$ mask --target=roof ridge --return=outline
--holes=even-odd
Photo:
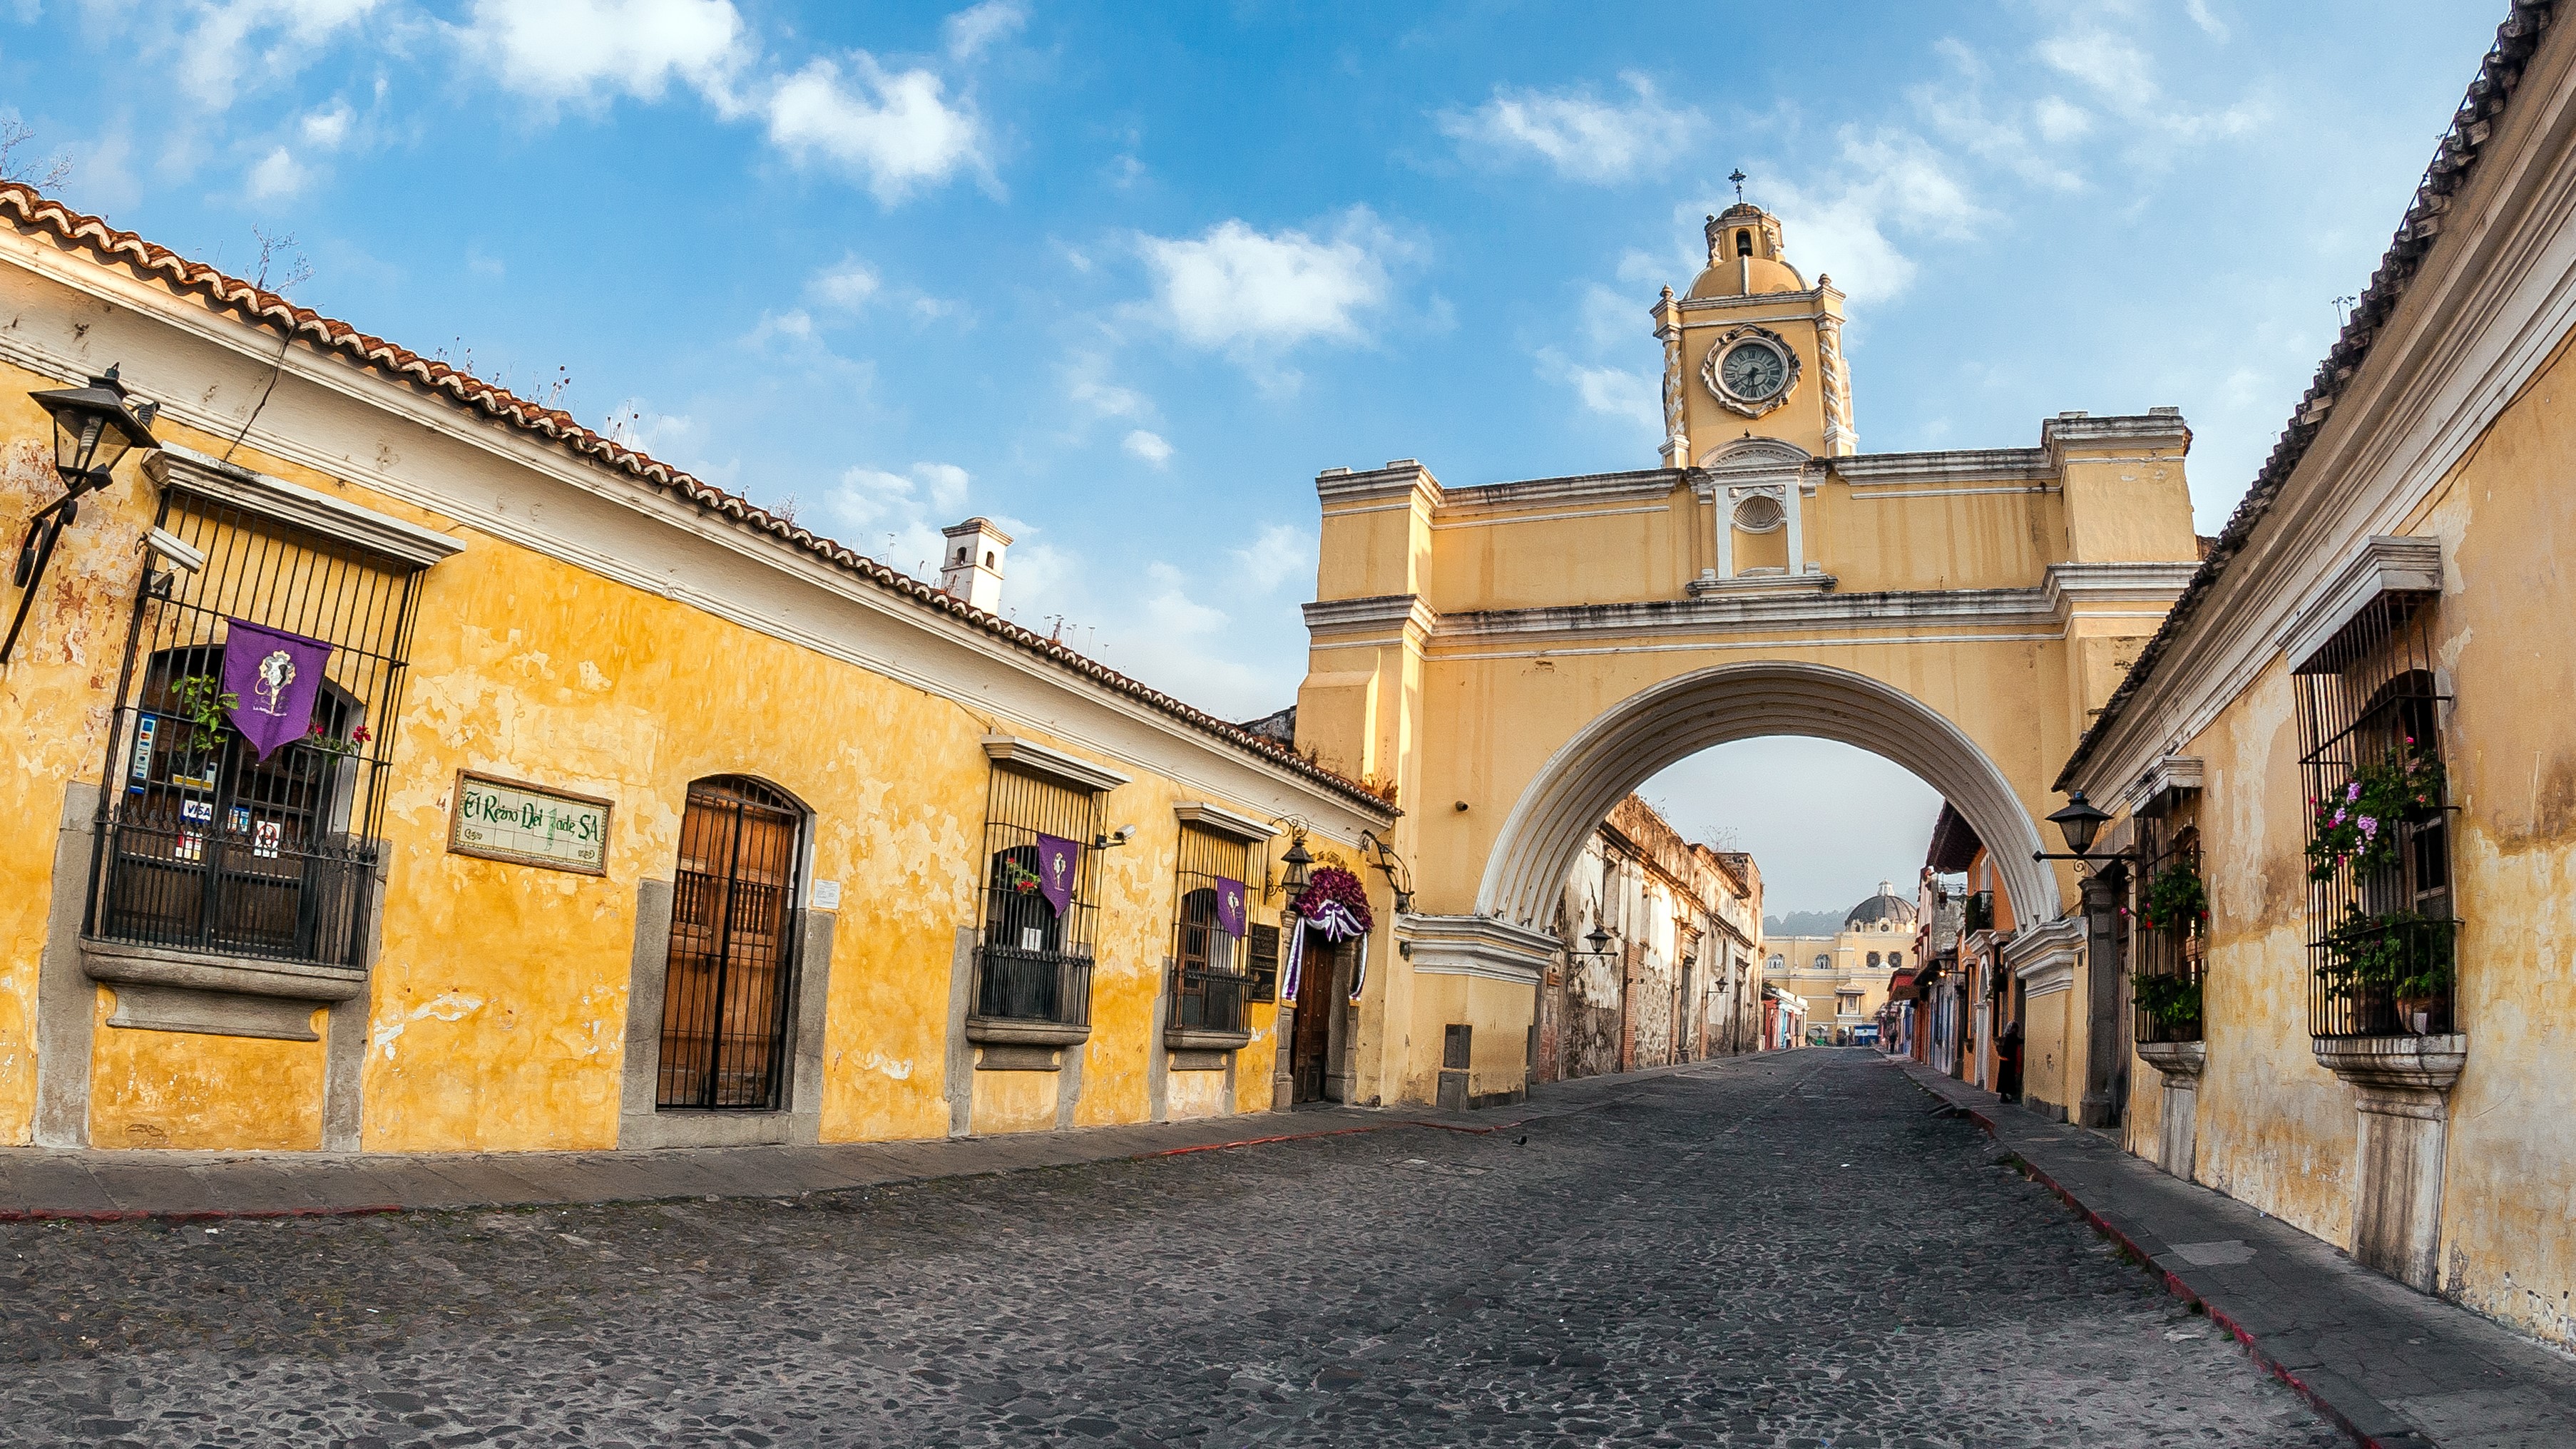
[[[355,364],[436,393],[459,407],[567,447],[577,454],[824,561],[922,607],[950,615],[1269,762],[1279,764],[1375,810],[1394,811],[1394,805],[1369,787],[1298,754],[1293,748],[1249,733],[1000,616],[990,613],[578,422],[569,412],[542,406],[441,360],[429,358],[160,245],[51,198],[24,182],[0,182],[0,211],[25,228],[49,232],[63,242],[182,292],[195,292],[249,321],[341,355]]]
[[[2063,791],[2156,668],[2270,508],[2324,426],[2329,411],[2367,359],[2372,346],[2432,247],[2451,198],[2473,173],[2487,139],[2522,78],[2523,68],[2554,19],[2558,0],[2509,0],[2509,11],[2425,171],[2387,249],[2253,483],[2183,591],[2070,754],[2051,786]]]

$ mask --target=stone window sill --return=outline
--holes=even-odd
[[[1087,1041],[1091,1031],[1089,1025],[1070,1025],[1052,1022],[989,1018],[970,1016],[964,1022],[965,1036],[972,1041],[995,1044],[1058,1047],[1077,1045]]]
[[[309,1023],[314,1010],[329,1003],[356,998],[366,991],[367,974],[362,970],[311,963],[250,958],[86,939],[81,944],[81,965],[88,978],[111,986],[118,1004],[109,1025],[137,1029],[306,1041],[320,1039]]]
[[[2466,1033],[2338,1038],[2311,1038],[2316,1061],[2345,1082],[2364,1087],[2380,1087],[2447,1092],[2464,1068],[2469,1042]]]
[[[1252,1039],[1250,1031],[1223,1031],[1175,1027],[1165,1029],[1164,1042],[1166,1048],[1175,1051],[1206,1051],[1229,1052],[1239,1050],[1248,1045]]]

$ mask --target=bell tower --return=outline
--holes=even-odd
[[[1848,375],[1840,344],[1842,296],[1822,274],[1812,286],[1786,258],[1780,219],[1759,206],[1742,200],[1706,221],[1707,265],[1681,298],[1667,288],[1653,308],[1657,337],[1665,346],[1666,467],[1706,467],[1723,445],[1747,437],[1782,439],[1812,456],[1841,456],[1857,452]]]

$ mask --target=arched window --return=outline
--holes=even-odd
[[[1830,955],[1820,953],[1813,958],[1813,969],[1817,971],[1826,971],[1830,969]]]
[[[780,1104],[793,959],[791,924],[795,901],[804,811],[783,793],[755,778],[723,776],[696,781],[688,788],[676,864],[656,1103],[663,1108],[775,1110]]]
[[[1752,235],[1749,229],[1740,229],[1735,233],[1736,255],[1740,258],[1751,258],[1754,254]]]
[[[990,551],[987,551],[984,556],[984,567],[991,568],[995,566],[996,556]]]
[[[1236,925],[1247,928],[1250,903],[1245,883],[1260,879],[1264,862],[1253,841],[1193,823],[1184,825],[1178,843],[1176,888],[1179,901],[1175,938],[1172,1024],[1181,1030],[1232,1033],[1247,1031],[1245,1011],[1253,986],[1244,963],[1243,943],[1228,928],[1220,893],[1234,892]]]
[[[1772,971],[1785,971],[1785,957],[1776,953],[1769,957],[1766,968]]]
[[[990,779],[985,838],[983,907],[969,1027],[979,1019],[1086,1026],[1101,832],[1099,791],[1008,766],[998,759]],[[1051,885],[1044,877],[1051,869],[1062,877]]]

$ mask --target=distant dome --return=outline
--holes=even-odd
[[[1855,906],[1846,916],[1845,930],[1870,929],[1885,924],[1896,929],[1911,929],[1917,922],[1917,909],[1913,902],[1895,895],[1892,882],[1882,881],[1876,894]]]

